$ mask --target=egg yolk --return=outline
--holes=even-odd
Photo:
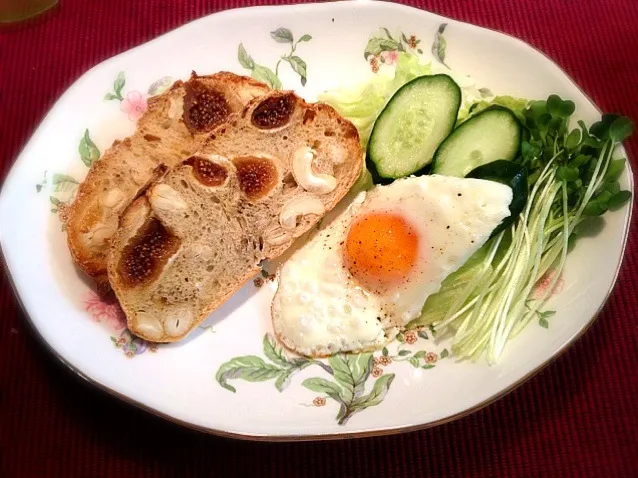
[[[409,222],[399,214],[385,213],[371,213],[357,219],[351,226],[346,239],[345,248],[345,263],[353,277],[364,287],[376,291],[386,290],[403,281],[412,269],[416,261],[419,243],[419,238],[415,230]]]

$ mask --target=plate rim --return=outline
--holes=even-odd
[[[118,399],[131,406],[174,424],[211,435],[248,441],[273,442],[322,441],[394,435],[422,430],[452,422],[472,414],[494,403],[518,388],[558,359],[582,337],[594,323],[606,305],[617,284],[620,271],[625,261],[627,242],[632,229],[633,201],[630,201],[621,248],[622,252],[604,299],[591,317],[546,360],[513,383],[476,405],[441,419],[413,425],[381,428],[353,432],[292,435],[239,433],[217,428],[211,428],[176,418],[119,392],[86,375],[59,353],[47,340],[36,326],[27,310],[11,272],[5,251],[1,221],[0,226],[0,253],[1,261],[17,302],[37,340],[44,345],[45,349],[71,371],[73,376],[77,377],[104,393]],[[249,11],[300,8],[330,8],[337,4],[337,9],[347,4],[352,4],[352,0],[324,1],[315,2],[251,6],[224,9],[189,21],[94,65],[77,78],[57,99],[43,117],[17,156],[0,188],[0,207],[5,196],[5,188],[15,174],[18,166],[24,161],[24,152],[31,144],[52,110],[77,84],[98,68],[105,66],[120,57],[136,51],[176,31],[214,16],[230,15],[243,11]],[[577,89],[596,111],[602,115],[600,108],[560,65],[538,48],[510,34],[491,28],[452,18],[421,8],[395,3],[388,0],[353,0],[364,8],[376,8],[375,3],[391,8],[430,15],[474,28],[495,33],[537,54],[560,71],[572,86]],[[627,149],[621,143],[620,148],[627,159],[626,166],[629,188],[634,193],[634,176]]]

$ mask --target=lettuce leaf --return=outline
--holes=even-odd
[[[444,320],[453,303],[457,300],[459,294],[463,289],[482,269],[488,253],[489,246],[487,243],[471,256],[461,267],[451,274],[442,282],[441,287],[438,292],[429,296],[424,305],[420,316],[409,323],[405,328],[410,329],[435,324]],[[469,300],[473,299],[472,295]]]
[[[352,122],[358,130],[362,146],[366,148],[374,123],[378,115],[395,92],[402,86],[413,79],[431,73],[432,69],[430,63],[422,64],[415,55],[402,52],[398,55],[397,65],[393,73],[384,68],[370,80],[354,87],[324,93],[319,96],[319,100],[331,105],[343,116]]]
[[[457,121],[457,126],[474,115],[490,106],[499,105],[507,108],[513,111],[518,117],[522,117],[522,113],[529,103],[529,100],[523,98],[519,98],[507,95],[496,96],[489,100],[483,100],[465,104],[459,111],[459,115]]]

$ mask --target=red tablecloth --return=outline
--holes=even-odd
[[[526,384],[493,405],[466,418],[433,429],[390,437],[317,443],[268,444],[233,441],[184,430],[124,404],[82,383],[45,351],[29,329],[4,273],[0,273],[0,477],[205,476],[304,476],[309,477],[402,476],[564,476],[621,477],[638,476],[638,230],[634,226],[617,287],[603,313],[587,333],[573,348]],[[188,1],[166,0],[60,0],[58,7],[36,20],[0,29],[0,177],[4,179],[15,158],[56,98],[89,68],[103,60],[198,17],[226,8],[274,2],[248,0]],[[628,115],[638,123],[638,0],[427,0],[406,2],[451,17],[508,32],[538,47],[556,60],[603,110]],[[627,145],[638,172],[638,142],[635,137]]]

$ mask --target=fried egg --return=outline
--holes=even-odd
[[[467,261],[487,240],[492,232],[510,213],[508,207],[512,200],[512,190],[507,186],[491,181],[430,175],[397,180],[386,186],[377,186],[367,192],[360,193],[348,208],[292,255],[280,269],[278,287],[272,303],[272,314],[275,333],[287,347],[307,356],[325,356],[340,352],[369,350],[382,346],[399,329],[418,316],[427,298],[439,290],[444,279]]]

